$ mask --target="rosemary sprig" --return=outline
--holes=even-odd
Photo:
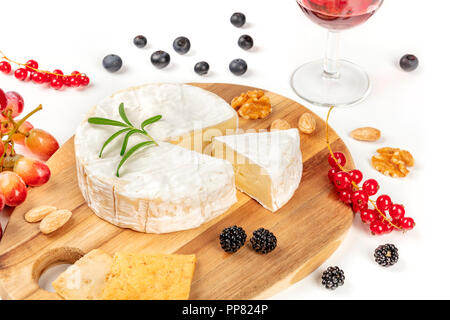
[[[99,158],[101,158],[104,150],[108,144],[110,144],[113,140],[121,135],[121,134],[126,133],[122,143],[120,154],[122,158],[116,170],[116,176],[120,177],[119,171],[122,166],[135,152],[144,147],[152,145],[158,146],[158,144],[148,133],[145,129],[145,127],[160,120],[163,116],[159,115],[153,116],[143,121],[140,125],[140,129],[137,128],[131,123],[126,114],[124,105],[122,102],[119,106],[119,114],[123,122],[106,118],[96,117],[88,118],[88,123],[98,125],[107,125],[125,128],[116,132],[105,141],[99,153]],[[127,152],[128,141],[132,134],[139,134],[143,135],[149,139],[149,141],[142,142],[132,147]]]

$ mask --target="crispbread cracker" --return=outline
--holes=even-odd
[[[113,259],[112,257],[101,250],[97,249],[91,251],[78,260],[58,277],[52,284],[56,292],[65,299],[70,300],[96,300],[101,299],[102,294],[105,284],[105,276],[110,270]]]
[[[119,252],[114,255],[111,271],[107,274],[105,288],[103,294],[103,299],[108,300],[167,300],[188,299],[196,261],[195,255],[186,255],[144,254],[136,254]]]

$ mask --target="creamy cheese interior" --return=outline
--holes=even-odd
[[[302,173],[302,163],[299,134],[297,129],[269,132],[258,132],[216,137],[213,141],[213,156],[226,160],[233,164],[235,172],[237,188],[246,193],[259,202],[266,208],[272,211],[278,210],[292,197],[300,182]]]

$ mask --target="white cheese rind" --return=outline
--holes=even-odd
[[[121,227],[149,233],[164,233],[188,229],[197,227],[226,211],[236,200],[233,169],[230,163],[163,141],[171,140],[179,135],[189,134],[192,130],[212,127],[236,117],[235,111],[222,99],[204,90],[192,86],[175,84],[161,84],[144,86],[121,92],[103,101],[89,112],[87,117],[97,116],[120,120],[117,109],[120,103],[124,102],[126,112],[130,120],[136,126],[144,120],[157,114],[162,114],[163,119],[147,128],[149,132],[158,142],[159,146],[143,148],[127,160],[120,171],[120,178],[115,176],[117,166],[120,161],[120,150],[122,139],[118,138],[105,148],[102,158],[97,157],[105,140],[121,128],[89,124],[86,120],[79,125],[75,138],[75,149],[79,187],[90,208],[100,217],[109,222]],[[145,136],[133,135],[129,141],[129,147],[141,141],[145,141]]]
[[[301,180],[303,166],[300,148],[300,138],[297,129],[291,129],[269,132],[254,132],[217,137],[213,139],[225,144],[229,148],[234,151],[248,163],[252,163],[261,167],[261,172],[265,172],[270,177],[271,183],[271,194],[272,204],[265,203],[260,199],[254,198],[259,202],[267,209],[273,211],[277,211],[290,200],[297,189]],[[249,193],[245,190],[239,188],[242,192]],[[232,158],[232,162],[237,160]]]

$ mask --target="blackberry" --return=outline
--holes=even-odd
[[[243,228],[235,226],[225,228],[222,232],[219,237],[220,241],[220,245],[225,252],[234,253],[244,245],[246,240],[247,236]]]
[[[322,277],[322,284],[328,289],[334,290],[340,286],[344,284],[345,277],[344,275],[344,271],[342,270],[338,267],[337,266],[333,267],[330,266],[323,272]]]
[[[259,253],[266,254],[272,251],[276,248],[277,244],[277,239],[272,232],[263,228],[260,228],[253,232],[253,236],[250,240],[252,247],[255,251]]]
[[[381,245],[376,248],[374,254],[375,261],[380,265],[384,267],[388,267],[393,265],[397,263],[399,258],[398,251],[398,249],[392,244],[384,244],[386,245]]]
[[[146,46],[147,45],[147,41],[146,37],[142,35],[138,35],[133,39],[133,43],[139,48],[142,48]]]

